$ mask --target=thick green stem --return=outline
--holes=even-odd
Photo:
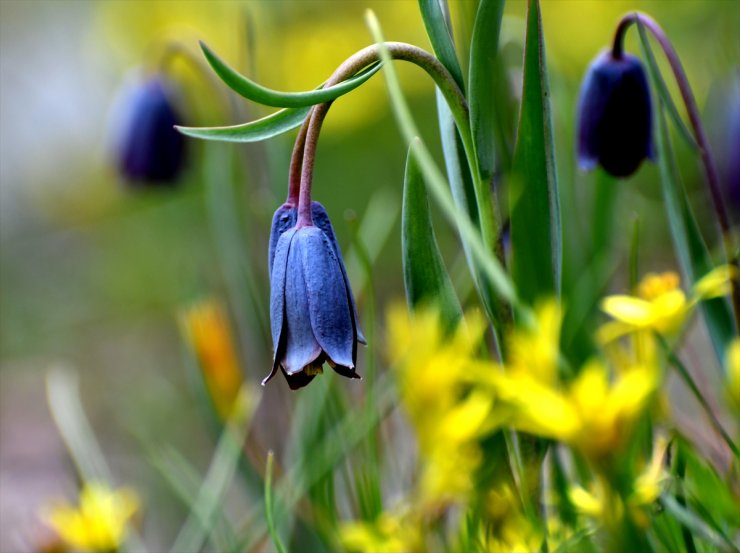
[[[497,248],[498,224],[495,217],[492,194],[479,172],[475,147],[469,120],[468,106],[464,96],[449,71],[431,54],[413,45],[397,42],[385,42],[384,45],[392,58],[411,62],[425,70],[432,78],[447,102],[459,131],[473,179],[480,220],[481,232],[485,246],[496,253],[501,261],[499,248]],[[299,205],[299,222],[310,223],[310,199],[315,155],[320,128],[332,102],[328,102],[315,107],[310,118],[304,154]],[[376,44],[360,50],[345,61],[327,81],[326,86],[331,86],[350,77],[369,65],[380,60],[379,46]]]

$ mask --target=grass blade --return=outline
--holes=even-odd
[[[419,0],[419,6],[423,21],[434,52],[437,57],[448,70],[462,91],[466,90],[463,75],[455,49],[454,42],[447,24],[445,15],[440,4],[439,0]]]
[[[476,145],[480,170],[484,179],[490,180],[494,173],[496,153],[503,157],[509,154],[500,134],[501,122],[496,105],[501,105],[503,99],[499,93],[503,85],[501,81],[505,76],[501,70],[498,54],[499,35],[504,5],[504,0],[482,0],[479,5],[472,37],[469,70],[469,101],[471,126]]]
[[[402,252],[404,280],[408,305],[413,306],[425,301],[436,301],[445,321],[451,325],[457,322],[462,315],[462,310],[438,248],[431,217],[425,184],[417,162],[410,149],[406,164],[402,213]]]
[[[334,100],[360,86],[379,70],[379,64],[372,65],[366,70],[351,78],[336,85],[311,91],[286,93],[269,89],[251,80],[235,71],[222,60],[207,46],[202,41],[200,45],[206,59],[212,68],[223,82],[238,94],[248,99],[267,106],[287,108],[293,108],[306,107]]]
[[[549,90],[539,0],[530,0],[527,19],[522,100],[514,159],[514,179],[512,183],[511,236],[513,255],[512,259],[514,280],[523,298],[531,302],[542,295],[560,295],[562,249],[561,242],[560,211],[549,101]]]
[[[646,60],[649,74],[653,84],[670,117],[683,139],[691,146],[694,151],[698,151],[698,146],[693,135],[684,122],[669,92],[666,84],[659,69],[646,32],[643,24],[638,17],[636,24],[638,31],[642,53]]]
[[[265,514],[269,532],[274,545],[279,553],[286,553],[286,549],[277,531],[273,517],[272,492],[272,486],[273,464],[274,456],[272,451],[269,451],[267,458],[265,488],[264,494],[265,498]]]
[[[189,551],[200,551],[215,524],[221,503],[236,471],[239,458],[255,402],[251,399],[248,387],[243,387],[234,404],[232,413],[217,446],[213,459],[200,488],[190,514],[185,524],[181,529],[171,549],[172,552]]]
[[[484,246],[482,238],[468,214],[459,209],[448,189],[447,183],[428,150],[421,140],[415,140],[419,134],[401,90],[398,79],[391,63],[385,65],[385,75],[393,109],[404,137],[418,161],[421,171],[430,190],[447,218],[458,227],[463,239],[469,246],[476,260],[480,264],[482,271],[498,294],[500,298],[515,307],[519,306],[516,290],[505,271],[492,252]],[[368,12],[367,17],[368,23],[380,48],[381,59],[390,62],[389,54],[383,43],[383,39],[377,19],[372,12]]]

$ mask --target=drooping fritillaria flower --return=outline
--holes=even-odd
[[[581,87],[578,110],[578,160],[581,168],[588,170],[600,165],[610,174],[616,177],[626,177],[634,173],[645,158],[654,158],[652,131],[652,106],[647,80],[643,66],[638,58],[625,53],[615,57],[611,51],[606,51],[598,56],[591,64]]]
[[[321,373],[323,363],[328,362],[337,373],[352,378],[359,378],[355,371],[358,342],[367,343],[360,329],[354,299],[338,245],[327,213],[320,203],[312,201],[312,216],[315,226],[296,227],[296,208],[286,203],[278,209],[273,218],[268,256],[271,280],[271,323],[275,355],[271,374],[263,380],[263,384],[270,380],[280,367],[292,390],[307,385],[315,375]]]
[[[173,127],[184,123],[173,99],[172,85],[164,75],[158,74],[143,81],[139,80],[123,92],[119,100],[118,111],[114,124],[115,141],[114,148],[117,169],[125,181],[134,186],[171,185],[175,183],[184,165],[186,156],[185,137]]]

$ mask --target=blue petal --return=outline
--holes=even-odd
[[[297,209],[289,204],[284,204],[276,210],[273,216],[269,241],[268,252],[268,269],[271,275],[275,255],[275,251],[278,241],[284,232],[296,225]]]
[[[328,214],[322,204],[314,201],[312,204],[312,216],[314,224],[320,228],[325,233],[338,260],[345,284],[347,294],[352,308],[353,322],[357,338],[360,343],[367,345],[367,341],[360,327],[358,313],[348,277],[346,271],[340,249],[333,230]]]
[[[354,365],[356,337],[351,308],[340,266],[329,239],[323,231],[313,226],[300,229],[296,234],[295,249],[300,256],[307,293],[308,307],[313,334],[321,347],[333,363],[352,369]]]
[[[306,229],[314,229],[320,234],[319,230],[314,227],[307,227],[296,231],[287,231],[295,233],[288,256],[285,284],[285,349],[280,361],[287,374],[291,375],[302,371],[321,355],[322,350],[314,334],[310,312],[310,304],[305,275],[305,249],[304,245]]]
[[[262,385],[266,384],[275,374],[281,357],[284,350],[285,338],[283,331],[285,310],[285,296],[287,264],[292,240],[295,234],[295,229],[290,229],[280,236],[275,249],[274,260],[274,270],[271,275],[270,283],[271,287],[270,306],[271,331],[272,335],[274,355],[271,373],[262,381]]]

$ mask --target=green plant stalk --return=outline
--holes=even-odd
[[[500,263],[504,255],[497,246],[498,226],[494,213],[492,194],[480,174],[475,146],[470,125],[467,101],[450,73],[433,55],[413,45],[397,42],[384,42],[383,47],[387,50],[389,58],[407,61],[416,64],[427,72],[432,78],[447,102],[459,131],[473,179],[483,241],[486,248],[496,253]],[[310,201],[315,155],[321,126],[332,102],[326,102],[315,107],[312,113],[307,133],[301,181],[301,191],[298,210],[298,225],[311,223]],[[331,86],[352,76],[367,66],[381,59],[380,46],[376,44],[362,49],[343,62],[327,81],[326,86]]]
[[[725,256],[729,264],[738,265],[738,258],[732,236],[729,216],[721,194],[718,174],[711,150],[699,114],[699,110],[687,77],[676,50],[659,24],[647,14],[634,12],[625,15],[620,21],[614,35],[612,54],[618,60],[623,54],[623,41],[627,30],[634,22],[640,27],[650,31],[661,47],[670,65],[684,103],[699,151],[712,203],[720,230]],[[732,303],[736,329],[740,331],[740,283],[733,279],[732,284]]]
[[[273,467],[274,455],[272,451],[268,451],[266,467],[266,473],[264,494],[265,500],[265,514],[269,533],[274,544],[279,553],[288,553],[277,531],[275,524],[273,515],[272,492],[272,485]]]
[[[661,346],[666,354],[669,361],[677,370],[683,381],[687,385],[694,396],[704,410],[713,427],[722,438],[733,453],[736,458],[740,458],[740,451],[720,422],[714,413],[711,407],[701,392],[687,368],[678,357],[671,349],[662,335],[655,333]]]

